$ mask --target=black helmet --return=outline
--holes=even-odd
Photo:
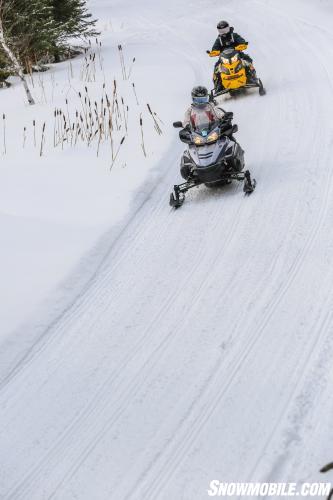
[[[192,89],[191,95],[194,104],[205,104],[209,102],[209,97],[207,88],[203,86],[197,86]]]
[[[217,30],[218,28],[219,35],[225,35],[229,33],[230,31],[230,27],[228,22],[226,21],[220,21],[217,25]]]

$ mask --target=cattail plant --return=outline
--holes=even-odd
[[[143,125],[142,115],[140,113],[140,121],[141,137],[142,140],[141,145],[145,158],[147,156],[145,146],[144,140]]]
[[[114,102],[115,106],[114,107],[115,112],[114,114],[115,120],[115,124],[118,131],[120,129],[119,122],[119,116],[120,116],[119,112],[118,99],[116,98]]]
[[[76,146],[78,138],[80,137],[81,133],[80,125],[77,121],[76,126],[75,138],[74,145]]]
[[[109,134],[111,150],[112,160],[114,159],[114,151],[113,136],[112,132],[113,132],[112,120],[112,116],[110,115],[109,114],[109,119],[108,124]]]
[[[96,64],[95,66],[96,53],[94,53],[92,57],[92,72],[93,80],[95,83],[96,79]]]
[[[62,126],[61,115],[62,117],[62,111],[59,109],[56,110],[57,121],[56,126],[57,124],[57,139],[56,143],[57,145],[60,143],[62,134],[61,128]]]
[[[127,123],[126,114],[124,101],[123,97],[121,97],[122,107],[123,114],[125,127],[126,132],[126,134],[128,130],[127,126]]]
[[[34,147],[36,147],[36,123],[34,118],[33,123],[33,133],[34,143]]]
[[[88,145],[89,145],[89,125],[88,121],[84,121],[82,116],[80,113],[81,127],[81,135],[82,139],[84,137]]]
[[[136,60],[135,56],[132,61],[132,63],[129,71],[127,77],[127,79],[129,79],[131,75],[134,65],[134,64]]]
[[[162,131],[153,113],[149,104],[147,104],[147,107],[152,118],[154,122],[154,127],[157,133],[160,135],[162,134]]]
[[[112,97],[108,91],[105,82],[101,84],[99,97],[91,98],[89,84],[84,84],[82,90],[75,92],[77,99],[77,106],[73,109],[69,98],[65,98],[64,108],[54,108],[53,113],[53,143],[54,147],[75,147],[79,142],[88,147],[96,147],[96,156],[100,158],[103,144],[110,141],[111,155],[110,169],[111,171],[121,153],[121,149],[126,137],[130,133],[129,108],[124,97],[120,95],[118,83],[114,77],[113,82]],[[140,130],[136,129],[140,136],[140,146],[144,156],[148,157],[148,152],[143,122],[145,118],[142,112],[138,117]],[[91,81],[94,74],[94,61],[98,56],[97,50],[95,55],[86,55],[86,81]],[[147,104],[148,111],[153,120],[155,130],[160,135],[162,131],[159,124],[163,123],[156,113],[152,111],[151,106]],[[43,123],[39,152],[41,156],[45,155],[46,145],[46,122]],[[33,134],[35,148],[37,142],[39,143],[38,131],[36,131],[36,121],[33,120],[34,133]],[[23,148],[29,138],[29,131],[25,128],[23,132]],[[139,102],[136,94],[135,83],[131,84],[138,106]],[[122,66],[126,75],[126,69],[123,64],[124,59],[122,54]],[[134,57],[132,64],[136,61]],[[129,73],[133,70],[131,66]]]
[[[139,105],[139,103],[137,95],[135,85],[133,81],[132,86],[133,90],[136,100],[137,105]]]
[[[63,120],[62,123],[61,143],[62,148],[63,150],[64,142],[65,140],[66,142],[66,136],[67,124],[65,115],[62,113]]]
[[[45,137],[45,131],[46,123],[44,122],[42,130],[41,144],[40,147],[40,158],[43,154],[43,150]]]
[[[62,112],[59,108],[57,111],[57,125],[58,139],[57,144],[59,144],[61,140],[62,132],[61,133],[62,119],[61,121]]]
[[[56,146],[56,136],[57,128],[56,130],[57,124],[57,112],[55,108],[54,113],[54,123],[53,140],[53,144],[55,148]]]
[[[71,131],[71,124],[69,111],[68,100],[66,97],[65,103],[66,102],[67,116],[68,124]]]
[[[75,132],[75,123],[73,122],[71,129],[71,143],[70,141],[71,148],[73,144],[73,140]]]
[[[102,139],[102,134],[103,134],[102,130],[102,126],[103,125],[99,124],[99,135],[98,140],[97,155],[98,158],[99,154],[100,146]]]
[[[25,148],[26,140],[26,127],[24,127],[23,132],[23,149]]]
[[[83,101],[81,92],[78,93],[79,96],[82,108],[86,123],[86,127],[88,128],[88,115],[87,117],[86,97]]]
[[[118,148],[114,157],[112,163],[110,167],[110,172],[116,160],[119,153],[121,147],[124,142],[125,138],[125,137],[124,135],[120,142]]]
[[[155,111],[154,113],[153,113],[157,120],[163,125],[164,125],[164,123],[161,119],[157,114]]]
[[[113,84],[113,92],[112,109],[112,114],[114,113],[115,99],[116,101],[117,93],[117,83],[116,79],[114,79]]]
[[[7,153],[6,140],[6,116],[4,112],[3,115],[3,154],[5,154]]]
[[[126,70],[124,58],[123,52],[122,45],[118,45],[118,50],[120,61],[122,72],[123,80],[126,80]]]
[[[103,62],[101,53],[102,43],[97,40],[99,39],[96,39],[97,50],[99,62],[100,68],[102,72],[103,69]]]
[[[106,115],[107,109],[104,105],[103,107],[102,117],[103,131],[105,135],[106,132]]]
[[[115,101],[115,106],[116,114],[120,121],[122,118],[122,117],[119,105],[118,98],[116,98]]]
[[[128,119],[129,111],[129,107],[127,104],[126,109],[126,119],[128,125]]]

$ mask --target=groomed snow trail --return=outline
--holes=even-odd
[[[151,10],[165,9],[170,19],[158,28],[161,32],[161,58],[168,48],[167,37],[200,81],[209,84],[212,61],[206,61],[204,53],[214,35],[215,18],[226,17],[251,40],[251,53],[268,92],[263,99],[254,93],[224,104],[233,111],[239,127],[238,139],[245,149],[247,163],[259,185],[251,198],[244,198],[240,184],[214,191],[201,188],[190,193],[183,207],[174,213],[168,206],[169,190],[178,178],[178,165],[181,148],[175,138],[174,149],[161,161],[159,184],[119,236],[100,269],[79,296],[75,303],[54,323],[18,366],[3,381],[0,394],[1,452],[0,492],[3,499],[189,500],[206,498],[209,481],[312,481],[320,467],[330,460],[333,441],[330,429],[333,416],[332,377],[333,340],[332,335],[333,223],[332,119],[330,111],[333,90],[332,37],[323,15],[316,18],[309,1],[301,16],[298,2],[288,2],[258,1],[226,2],[221,16],[221,2],[212,1],[208,13],[204,1],[178,2],[174,13],[155,2],[145,2]],[[154,34],[153,26],[143,14],[142,23],[147,25],[147,39]]]

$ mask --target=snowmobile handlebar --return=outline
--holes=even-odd
[[[206,53],[211,57],[215,57],[219,56],[221,52],[216,50],[214,51],[206,50]]]
[[[244,42],[244,43],[239,44],[236,46],[234,46],[234,49],[241,52],[247,49],[248,45],[248,42]],[[206,53],[211,57],[217,57],[221,55],[221,51],[217,50],[206,50]]]
[[[239,51],[243,51],[247,49],[248,45],[248,42],[243,42],[245,43],[240,44],[236,46],[235,45],[235,50]]]
[[[219,126],[220,136],[225,136],[230,137],[230,136],[238,131],[238,127],[237,124],[232,125],[231,120],[232,119],[227,119],[229,120],[221,120]],[[179,133],[179,137],[181,141],[187,144],[194,144],[192,135],[194,131],[191,129],[190,125],[188,125],[182,129]],[[181,123],[179,122],[174,122],[177,123]]]

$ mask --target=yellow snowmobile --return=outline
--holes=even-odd
[[[265,95],[266,92],[261,81],[257,76],[253,65],[245,66],[243,59],[240,56],[240,51],[245,49],[248,45],[240,45],[235,48],[229,48],[225,49],[221,52],[217,51],[209,52],[210,57],[214,57],[219,56],[219,62],[214,72],[214,89],[211,96],[216,97],[228,93],[232,95],[236,94],[248,88],[258,88],[260,96]]]

